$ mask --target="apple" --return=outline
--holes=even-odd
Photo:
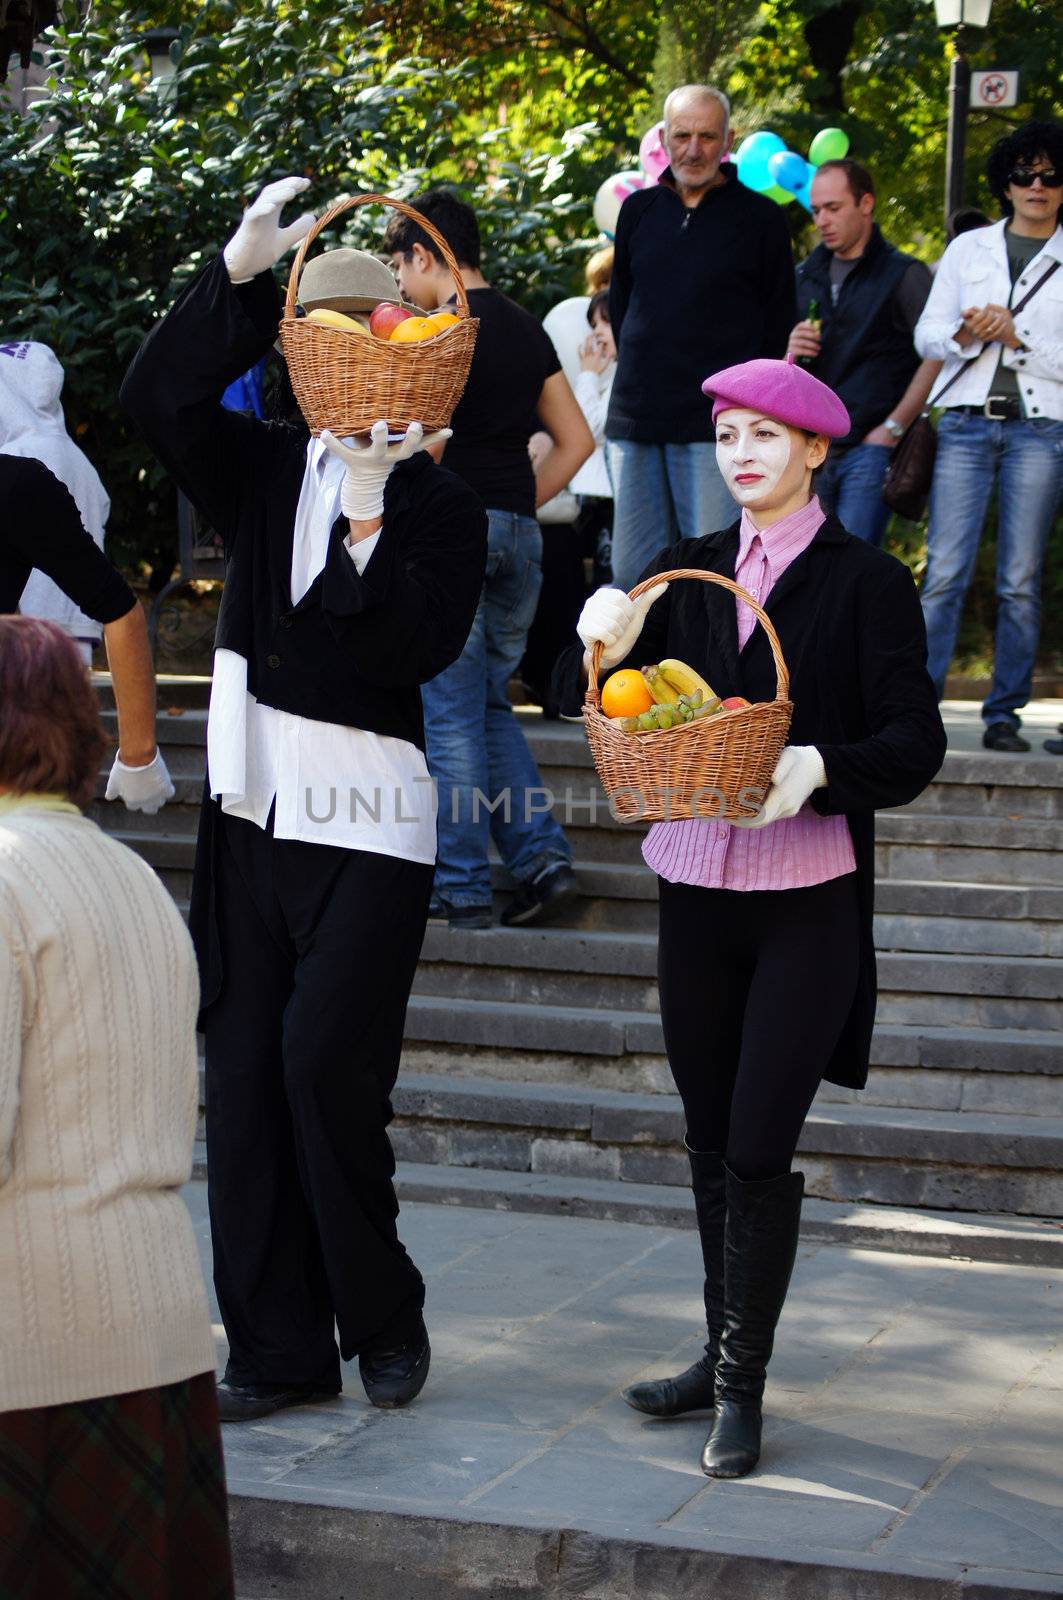
[[[382,302],[373,309],[369,319],[370,330],[375,336],[386,340],[390,338],[395,328],[414,314],[398,304],[393,302]]]
[[[722,700],[721,704],[721,708],[725,710],[739,709],[749,707],[751,703],[745,698],[741,696],[731,696]]]

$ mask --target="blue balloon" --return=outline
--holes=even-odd
[[[812,167],[806,181],[801,187],[794,191],[795,198],[811,213],[811,190],[812,178],[815,174],[816,169]]]
[[[767,130],[761,130],[748,136],[736,150],[734,158],[740,180],[748,187],[757,191],[762,191],[772,186],[774,181],[768,164],[774,155],[787,150],[784,141],[777,135]]]
[[[811,169],[808,162],[796,152],[785,150],[771,155],[768,163],[769,171],[773,181],[783,188],[795,194],[810,180]]]

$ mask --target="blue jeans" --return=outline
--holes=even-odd
[[[938,426],[938,447],[930,503],[927,571],[921,596],[928,637],[928,668],[940,697],[944,687],[994,483],[997,491],[997,615],[992,688],[981,710],[986,725],[1004,722],[1017,729],[1021,723],[1016,713],[1029,699],[1040,628],[1040,575],[1046,541],[1063,488],[1063,421],[1040,419],[994,421],[956,409],[946,409]]]
[[[549,797],[507,696],[507,685],[521,659],[541,586],[541,532],[534,518],[494,509],[488,511],[488,552],[485,585],[466,645],[459,659],[423,687],[428,767],[438,786],[438,853],[434,885],[436,893],[454,907],[485,906],[492,901],[487,843],[492,836],[508,871],[517,882],[532,878],[544,865],[571,862],[571,850],[562,830],[550,814]]]
[[[891,512],[882,499],[881,492],[891,454],[891,447],[864,443],[829,455],[816,480],[816,491],[824,510],[835,514],[849,533],[876,547],[880,546]]]
[[[614,493],[614,514],[612,544],[613,584],[627,591],[633,587],[654,555],[681,537],[698,537],[730,526],[740,515],[717,467],[714,443],[659,444],[608,439],[605,445],[607,466]]]

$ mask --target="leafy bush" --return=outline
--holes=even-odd
[[[152,79],[144,40],[159,18],[148,8],[130,9],[102,0],[88,21],[53,33],[55,76],[30,114],[0,124],[0,336],[38,338],[55,348],[67,371],[65,399],[68,426],[101,471],[113,501],[108,541],[115,558],[150,569],[155,587],[167,580],[177,544],[173,487],[120,411],[116,397],[124,370],[151,325],[197,268],[229,238],[244,205],[264,183],[295,171],[313,179],[307,205],[319,210],[342,192],[377,190],[407,197],[431,182],[454,181],[478,209],[485,236],[485,268],[496,284],[539,313],[566,292],[593,233],[589,197],[614,162],[589,125],[569,132],[528,159],[501,129],[455,150],[451,134],[470,67],[386,57],[377,30],[360,28],[351,10],[258,3],[175,4],[174,75]],[[342,237],[350,244],[372,245],[384,215],[366,208],[355,211]]]

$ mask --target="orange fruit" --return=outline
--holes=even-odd
[[[455,324],[460,320],[454,313],[443,311],[429,315],[425,320],[427,324],[431,324],[431,330],[433,335]]]
[[[601,700],[602,711],[610,718],[636,716],[649,709],[654,702],[641,671],[627,669],[613,673],[602,687]]]
[[[389,342],[401,343],[406,342],[418,342],[423,339],[430,337],[438,330],[429,325],[432,319],[425,317],[416,317],[412,316],[396,324],[389,337]]]

